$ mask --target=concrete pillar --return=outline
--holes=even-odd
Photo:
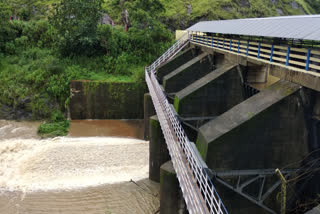
[[[170,157],[167,147],[159,122],[157,115],[150,117],[149,134],[149,142],[150,140],[149,149],[149,179],[156,182],[160,182],[160,168],[162,164],[171,159],[170,158]]]
[[[150,118],[151,116],[156,114],[151,97],[149,93],[145,93],[144,96],[144,138],[145,140],[149,140],[149,124]]]
[[[300,98],[300,86],[283,80],[281,80],[268,88],[237,105],[213,120],[200,127],[197,142],[197,148],[206,162],[208,167],[217,171],[224,170],[274,169],[283,167],[292,163],[298,163],[289,167],[300,168],[299,161],[305,157],[308,153],[307,132],[304,121],[304,113]],[[216,185],[217,191],[222,194],[220,195],[230,213],[264,213],[262,210],[258,211],[256,206],[250,203],[242,203],[246,200],[231,191],[226,191],[226,188],[220,185]],[[276,207],[276,202],[269,198],[267,202],[272,207]]]
[[[242,90],[242,79],[236,64],[226,64],[211,72],[193,83],[177,93],[176,93],[174,101],[174,106],[178,114],[184,117],[207,116],[217,116],[225,112],[234,106],[244,101],[244,98]]]
[[[218,170],[237,169],[257,169],[280,168],[290,163],[301,160],[307,154],[308,150],[306,139],[306,129],[304,123],[304,115],[303,108],[299,100],[299,85],[294,84],[286,81],[279,81],[267,89],[244,101],[218,117],[204,125],[200,128],[197,143],[197,147],[210,168]]]
[[[182,51],[176,56],[172,59],[161,66],[158,70],[157,75],[161,83],[163,77],[176,69],[190,60],[198,55],[201,51],[198,49],[191,47],[188,48]]]
[[[173,167],[172,161],[168,161],[161,166],[160,173],[160,214],[186,214],[188,213],[186,208],[182,194],[182,193],[179,186],[179,182],[176,176],[176,173]]]
[[[213,70],[213,55],[211,55],[207,53],[203,53],[198,56],[187,62],[167,75],[163,77],[163,86],[166,92],[168,93],[177,92],[181,90],[190,84],[199,79]]]

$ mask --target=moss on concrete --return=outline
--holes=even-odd
[[[70,101],[70,111],[72,119],[132,119],[143,118],[143,97],[146,90],[146,85],[142,82],[115,82],[93,81],[72,81],[70,85],[72,93],[73,94]]]
[[[206,158],[208,150],[208,144],[203,138],[203,137],[199,131],[199,133],[198,138],[196,142],[196,146],[201,156],[205,161],[206,159]]]
[[[179,113],[179,105],[180,101],[178,97],[176,96],[175,95],[174,102],[174,107],[177,113]]]

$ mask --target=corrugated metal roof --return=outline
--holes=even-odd
[[[194,25],[187,29],[189,31],[208,32],[212,33],[231,34],[238,35],[255,36],[272,37],[292,39],[313,40],[320,41],[320,15],[304,15],[302,16],[294,16],[274,17],[264,18],[242,19],[229,20],[207,21],[200,22]]]

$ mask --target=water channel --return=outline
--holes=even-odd
[[[149,146],[148,142],[142,140],[143,128],[141,121],[73,121],[70,130],[69,136],[50,139],[40,139],[36,134],[39,122],[24,122],[0,121],[0,214],[11,214],[22,213],[32,214],[49,213],[63,213],[67,214],[78,213],[128,214],[126,213],[149,214],[156,213],[159,207],[159,184],[153,182],[148,179],[148,155]]]

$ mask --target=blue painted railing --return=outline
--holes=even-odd
[[[220,37],[208,36],[204,34],[195,34],[189,31],[189,38],[191,42],[210,47],[220,49],[227,51],[232,52],[250,57],[254,57],[260,60],[264,60],[270,63],[280,64],[289,67],[296,69],[301,70],[320,73],[320,50],[313,49],[299,48],[287,46],[282,46],[278,45],[252,41],[226,38]],[[219,41],[223,41],[221,46]]]

